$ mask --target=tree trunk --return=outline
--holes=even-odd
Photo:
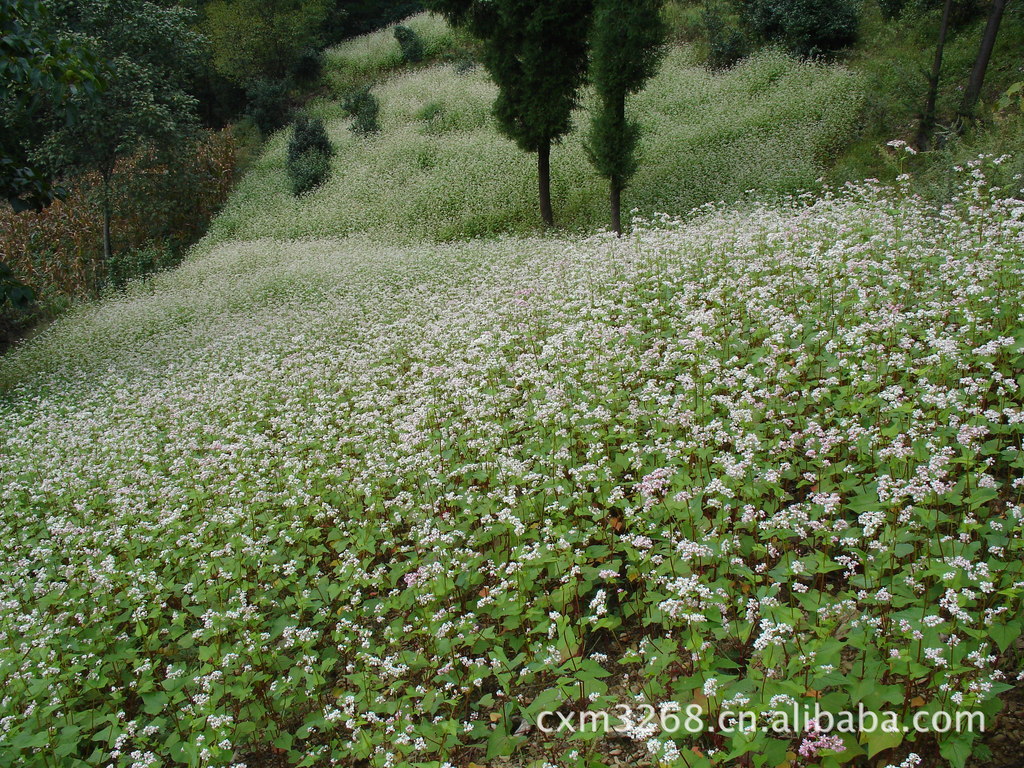
[[[948,32],[953,0],[945,0],[938,41],[929,82],[929,89],[925,107],[919,127],[916,143],[920,149],[927,149],[936,121],[936,104],[945,43]]]
[[[104,271],[108,268],[112,257],[111,218],[112,218],[111,203],[111,173],[106,171],[101,172],[102,183],[103,247],[103,263]]]
[[[550,139],[542,144],[538,152],[538,169],[539,193],[541,217],[545,225],[549,227],[553,226],[554,222],[550,188],[550,159],[551,143]]]
[[[621,237],[623,233],[621,218],[621,194],[625,184],[623,179],[613,175],[610,181],[610,187],[611,220],[613,230]],[[614,104],[615,122],[624,138],[627,131],[627,126],[625,114],[626,108],[626,95],[623,91],[616,99]]]
[[[1006,5],[1008,0],[994,0],[983,35],[981,43],[959,111],[961,117],[968,120],[973,118],[974,110],[977,104]]]
[[[621,221],[621,183],[616,179],[612,179],[610,192],[611,218],[612,227],[616,234],[621,237],[623,233]]]

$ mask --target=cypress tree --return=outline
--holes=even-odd
[[[593,0],[492,0],[485,2],[470,0],[432,0],[427,6],[444,15],[453,25],[465,27],[483,42],[482,62],[500,90],[493,109],[500,129],[523,150],[537,154],[539,197],[542,220],[549,226],[554,224],[550,190],[550,155],[552,145],[571,130],[572,112],[578,104],[579,90],[586,77],[589,30]]]
[[[591,159],[598,172],[609,181],[612,227],[621,236],[621,193],[637,170],[636,149],[639,132],[638,124],[626,117],[626,97],[640,91],[648,79],[654,75],[665,49],[666,27],[661,15],[663,0],[597,0],[592,36],[591,78],[599,99],[599,105],[593,116],[588,148]]]

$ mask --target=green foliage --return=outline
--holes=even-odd
[[[169,247],[165,242],[137,248],[126,249],[114,255],[107,263],[106,279],[109,286],[115,289],[124,289],[130,281],[149,276],[161,271],[169,269],[180,263],[182,256],[181,252]]]
[[[502,132],[527,152],[536,152],[570,132],[572,111],[578,105],[578,91],[584,80],[587,66],[588,37],[592,8],[590,0],[530,0],[526,2],[499,0],[483,4],[468,3],[464,0],[434,0],[428,6],[442,13],[456,26],[464,25],[483,42],[482,61],[498,88],[494,111]]]
[[[334,153],[334,149],[327,134],[322,119],[301,114],[294,124],[292,135],[288,145],[286,167],[293,194],[297,196],[304,194],[326,182],[330,175],[330,160]]]
[[[428,123],[432,123],[438,118],[444,115],[444,107],[439,101],[432,101],[424,105],[416,114],[416,118]]]
[[[146,146],[169,147],[192,135],[195,125],[195,101],[186,91],[187,80],[201,54],[200,39],[193,30],[191,12],[175,7],[163,7],[144,0],[125,0],[119,4],[53,2],[54,21],[58,28],[85,38],[107,66],[106,88],[100,94],[74,93],[69,100],[79,114],[75,125],[59,127],[51,139],[51,150],[55,155],[84,169],[95,170],[105,176],[110,174],[117,159]]]
[[[927,8],[912,2],[898,21],[888,22],[866,4],[860,43],[850,52],[849,65],[865,78],[865,107],[862,114],[859,138],[842,149],[831,177],[840,182],[868,177],[891,179],[897,174],[886,161],[885,145],[891,138],[912,138],[925,101],[928,73],[933,58],[941,10],[930,0]],[[967,78],[975,59],[986,19],[982,16],[950,31],[945,47],[937,107],[937,149],[952,141],[954,151],[979,152],[1016,154],[1017,141],[1001,124],[1003,116],[989,111],[988,106],[997,106],[999,98],[1015,81],[1020,81],[1019,52],[1024,46],[1024,8],[1008,7],[989,68],[982,100],[983,124],[960,139],[950,127],[956,120]],[[923,153],[912,161],[916,180],[936,175],[947,179],[952,164],[946,151]],[[974,134],[988,133],[988,139]]]
[[[35,292],[16,277],[10,267],[0,261],[0,311],[8,304],[16,309],[23,309],[30,305],[35,299]]]
[[[236,178],[240,148],[234,131],[202,132],[196,141],[161,152],[150,150],[119,160],[115,175],[118,183],[111,189],[110,207],[119,250],[130,263],[134,252],[155,248],[170,250],[180,256],[202,236],[231,191]],[[33,319],[49,317],[69,301],[90,298],[111,282],[106,272],[109,268],[129,277],[135,276],[132,269],[121,269],[120,253],[114,252],[108,268],[103,264],[102,223],[95,214],[103,198],[102,180],[94,173],[69,180],[67,196],[44,209],[16,214],[0,206],[0,254],[16,274],[34,289],[40,300],[30,316],[8,317],[13,326],[23,328]],[[0,338],[3,334],[4,311],[0,310]]]
[[[600,104],[593,117],[588,147],[592,162],[600,175],[609,180],[613,187],[622,190],[636,171],[635,149],[640,134],[638,125],[626,116],[626,97],[640,91],[648,80],[653,77],[665,52],[666,29],[661,15],[663,4],[662,0],[599,0],[595,10],[591,40],[590,76]]]
[[[318,117],[313,117],[303,114],[298,117],[293,126],[293,132],[288,145],[288,158],[291,160],[308,153],[318,153],[329,157],[333,155],[334,150],[326,131],[323,120]]]
[[[323,72],[323,53],[319,49],[313,48],[306,48],[298,57],[292,69],[292,75],[297,82],[308,85],[314,83],[320,78]]]
[[[704,34],[704,27],[702,19],[704,5],[697,0],[665,0],[663,12],[663,18],[668,30],[669,36],[672,42],[680,44],[693,43],[700,41]]]
[[[300,2],[293,0],[214,0],[206,5],[203,29],[212,44],[214,66],[225,76],[239,84],[247,87],[260,80],[280,80],[290,73],[305,51],[319,44],[318,34],[327,17],[330,6],[328,0],[311,0]]]
[[[335,44],[345,39],[367,34],[422,11],[423,3],[418,0],[332,0],[332,8],[324,27],[324,36],[328,44]]]
[[[113,178],[118,161],[144,149],[164,150],[185,145],[197,135],[196,101],[187,91],[189,74],[194,72],[201,53],[201,40],[192,27],[193,12],[176,6],[161,6],[147,0],[123,0],[117,3],[78,3],[71,0],[59,0],[51,5],[57,28],[86,40],[105,65],[104,89],[99,93],[72,93],[68,101],[77,116],[74,122],[59,124],[48,137],[48,152],[55,162],[70,164],[81,171],[96,171],[102,182],[103,247],[106,259],[112,255],[111,227]]]
[[[42,207],[63,194],[64,190],[53,185],[54,165],[38,155],[41,136],[47,131],[44,119],[57,119],[72,126],[77,120],[76,102],[69,101],[69,97],[81,95],[95,96],[102,83],[103,68],[88,48],[55,30],[52,15],[39,0],[0,0],[0,161],[0,195],[17,210]]]
[[[662,16],[663,0],[597,0],[591,37],[591,51],[590,78],[599,95],[617,101],[622,96],[638,93],[655,73],[666,52],[666,27]]]
[[[351,126],[352,131],[361,135],[373,134],[381,130],[378,119],[380,108],[379,102],[368,86],[351,92],[342,99],[342,109],[353,118]]]
[[[1018,112],[1024,112],[1024,81],[1019,81],[1010,85],[1000,96],[996,103],[997,110],[1004,112],[1011,112],[1015,110]]]
[[[401,52],[403,62],[411,64],[416,64],[421,62],[424,58],[425,54],[425,50],[423,42],[414,30],[406,26],[399,25],[394,28],[393,34],[399,45]]]
[[[561,140],[572,128],[572,113],[578,104],[580,89],[586,77],[589,27],[593,6],[591,0],[498,0],[486,3],[475,3],[470,0],[433,0],[428,7],[444,14],[452,24],[464,27],[482,41],[482,61],[498,88],[494,111],[500,130],[523,150],[537,154],[541,219],[547,227],[554,224],[550,179],[550,160],[552,144]]]
[[[292,193],[297,196],[301,196],[323,185],[330,177],[331,169],[329,156],[314,152],[301,155],[288,161],[287,170]]]
[[[708,64],[712,69],[721,70],[729,68],[750,53],[750,43],[744,30],[738,22],[734,21],[726,5],[718,0],[711,0],[703,6],[701,17],[702,27],[708,50]]]
[[[287,81],[281,80],[263,80],[253,83],[248,92],[248,103],[247,114],[252,121],[264,136],[268,136],[286,125],[290,120],[292,109],[292,104]]]
[[[907,5],[907,0],[877,0],[880,9],[885,19],[891,21],[900,17]]]
[[[780,43],[792,52],[802,56],[815,56],[833,53],[850,45],[856,40],[858,29],[861,0],[741,0],[744,21],[756,36],[765,41]]]

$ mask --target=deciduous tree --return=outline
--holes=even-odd
[[[61,125],[51,134],[49,143],[51,155],[78,168],[98,172],[102,182],[103,252],[108,262],[113,252],[111,229],[111,192],[117,161],[145,147],[171,148],[190,137],[196,125],[196,100],[186,92],[190,74],[200,59],[200,36],[192,29],[193,13],[187,9],[140,0],[113,0],[85,3],[70,0],[56,0],[51,4],[59,30],[82,41],[95,51],[107,68],[106,86],[101,93],[76,93],[69,100],[78,117],[74,126]]]

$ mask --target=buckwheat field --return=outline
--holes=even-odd
[[[1021,669],[996,662],[1021,632],[1024,513],[1024,203],[987,181],[1002,159],[989,157],[965,167],[957,199],[942,208],[872,182],[775,203],[707,207],[684,221],[665,216],[638,222],[632,234],[388,246],[363,238],[224,241],[197,252],[183,267],[73,314],[0,362],[0,536],[0,677],[0,739],[13,745],[3,762],[21,766],[327,766],[599,766],[615,750],[638,765],[835,765],[889,748],[894,765],[915,766],[927,749],[963,766],[975,733],[817,736],[813,727],[724,735],[627,721],[619,733],[541,734],[538,713],[696,704],[709,719],[726,709],[756,711],[759,725],[795,705],[896,712],[902,725],[917,711],[995,710]]]

